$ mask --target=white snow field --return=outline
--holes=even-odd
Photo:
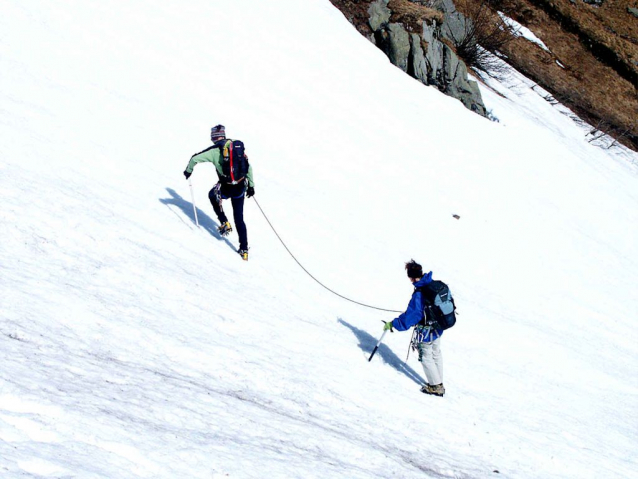
[[[638,170],[636,154],[619,148],[604,150],[586,142],[586,131],[546,101],[518,74],[483,88],[486,104],[501,123],[491,122],[466,110],[461,103],[407,77],[355,30],[327,0],[64,1],[0,0],[0,478],[638,478]],[[217,179],[211,164],[198,165],[192,177],[200,227],[195,226],[189,189],[182,173],[191,155],[209,146],[210,127],[224,123],[229,136],[243,140],[255,172],[256,199],[288,247],[311,274],[341,295],[382,309],[404,310],[413,291],[402,266],[413,257],[451,287],[458,305],[458,324],[442,336],[446,393],[443,399],[418,392],[425,375],[413,352],[404,364],[411,333],[391,333],[371,362],[366,361],[386,322],[397,315],[344,301],[316,284],[288,255],[252,199],[245,201],[251,258],[245,263],[236,253],[237,235],[220,239],[207,193]]]

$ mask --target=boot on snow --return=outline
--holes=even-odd
[[[240,249],[239,248],[238,253],[242,258],[243,260],[247,261],[248,259],[248,250]]]
[[[218,227],[218,232],[223,236],[228,236],[228,235],[232,230],[232,228],[229,222],[224,222],[226,223],[222,223],[221,226]]]
[[[445,392],[445,388],[444,388],[443,384],[434,385],[426,384],[422,386],[421,391],[423,393],[437,396],[441,397],[444,396]]]

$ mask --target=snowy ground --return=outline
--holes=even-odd
[[[490,122],[466,110],[460,103],[414,81],[395,68],[325,0],[213,1],[49,2],[0,0],[0,444],[0,476],[43,478],[372,478],[387,477],[638,478],[638,294],[638,169],[634,152],[596,148],[585,141],[585,132],[517,75],[483,88],[486,104],[501,123]],[[236,236],[221,238],[206,194],[216,178],[210,165],[197,166],[193,178],[201,228],[195,227],[189,190],[181,174],[190,155],[208,146],[209,127],[222,122],[231,136],[244,140],[254,168],[258,201],[290,249],[311,273],[342,295],[383,308],[403,309],[412,293],[402,263],[414,257],[451,286],[460,309],[458,324],[443,336],[446,396],[440,399],[418,393],[424,375],[414,355],[404,364],[410,333],[391,333],[371,363],[366,359],[391,314],[363,308],[328,293],[308,277],[288,255],[251,199],[245,209],[252,255],[246,264],[235,254]]]

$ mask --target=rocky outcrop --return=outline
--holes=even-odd
[[[470,28],[469,23],[472,22],[459,12],[458,12],[452,0],[433,0],[432,6],[444,13],[443,23],[441,27],[441,32],[444,37],[455,43],[464,38]]]
[[[394,65],[425,84],[435,86],[444,93],[458,99],[469,109],[485,117],[486,111],[477,83],[469,78],[466,66],[449,46],[442,41],[443,33],[441,26],[434,20],[421,22],[421,31],[410,31],[401,23],[391,21],[393,11],[388,6],[390,0],[376,0],[370,4],[368,11],[369,17],[368,25],[372,31],[371,39],[388,57]],[[449,29],[457,28],[456,16],[450,15]]]
[[[369,24],[373,32],[379,31],[382,26],[388,24],[390,20],[392,12],[387,5],[390,2],[386,1],[374,1],[370,6],[368,10],[369,18]]]

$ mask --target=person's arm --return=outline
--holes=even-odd
[[[250,187],[254,188],[253,172],[252,167],[253,166],[249,165],[249,168],[246,176],[248,187]]]
[[[194,166],[199,163],[204,162],[211,162],[215,165],[217,170],[218,165],[219,149],[214,146],[192,156],[187,166],[185,172],[192,173]]]
[[[405,312],[393,320],[393,328],[399,331],[405,331],[420,322],[423,317],[423,309],[422,296],[420,292],[416,291],[413,295]]]

